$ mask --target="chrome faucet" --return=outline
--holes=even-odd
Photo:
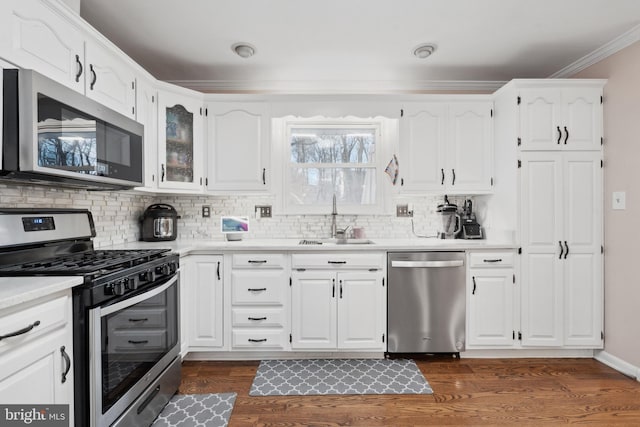
[[[337,229],[336,225],[337,209],[336,196],[334,192],[333,196],[332,209],[331,217],[332,215],[331,230],[331,238],[335,239],[337,236]]]

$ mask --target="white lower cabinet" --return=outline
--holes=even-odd
[[[385,339],[386,317],[386,291],[384,279],[384,254],[292,254],[292,337],[291,346],[293,350],[357,350],[384,351],[386,347]]]
[[[514,252],[495,252],[477,251],[468,253],[467,258],[469,267],[467,277],[467,348],[512,348],[517,342],[517,333],[515,287]]]
[[[0,403],[5,404],[69,404],[69,425],[73,425],[73,358],[71,307],[71,291],[66,291],[37,301],[16,306],[0,312],[0,335],[5,336],[24,329],[32,328],[20,334],[0,340]]]
[[[289,282],[287,257],[283,254],[271,253],[232,254],[231,285],[231,349],[238,351],[281,351],[289,349],[288,335],[289,325]]]
[[[181,275],[181,287],[186,290],[188,306],[183,308],[182,320],[186,318],[187,321],[181,332],[188,334],[188,343],[191,350],[201,351],[221,349],[224,343],[223,334],[223,255],[191,255],[181,259],[182,267],[185,273]]]

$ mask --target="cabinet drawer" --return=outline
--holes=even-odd
[[[29,327],[39,322],[29,331],[19,335],[3,339],[0,343],[0,350],[18,344],[28,341],[34,337],[42,335],[67,324],[71,301],[69,295],[65,295],[39,304],[31,305],[20,310],[4,315],[0,315],[0,335],[4,335],[11,334]]]
[[[510,267],[514,266],[514,252],[471,252],[469,255],[469,268],[481,268]]]
[[[284,327],[285,321],[285,316],[284,309],[280,308],[232,308],[232,327]]]
[[[149,308],[147,309],[131,308],[114,316],[109,322],[109,327],[116,329],[127,329],[160,328],[166,327],[166,308]]]
[[[260,349],[264,348],[275,349],[282,349],[285,347],[287,340],[285,332],[280,329],[234,329],[232,332],[232,346],[235,348],[240,348],[244,349],[253,348]]]
[[[254,269],[263,268],[284,268],[286,264],[284,254],[234,254],[232,257],[232,262],[233,268],[250,268]]]
[[[231,273],[232,289],[232,304],[259,305],[272,304],[281,305],[284,301],[284,291],[288,283],[283,270],[262,270],[258,271],[244,270],[236,270]]]
[[[147,353],[163,351],[166,347],[167,332],[166,329],[142,330],[134,330],[116,331],[109,336],[109,351],[113,353]]]
[[[315,269],[382,269],[384,265],[385,259],[384,254],[380,253],[363,254],[345,253],[331,253],[323,254],[295,254],[291,255],[292,269],[302,269],[306,268]]]

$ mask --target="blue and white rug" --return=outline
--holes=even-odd
[[[433,391],[413,360],[404,359],[304,359],[302,360],[263,360],[260,364],[249,393],[250,396],[305,395],[359,394],[432,394]]]
[[[151,427],[226,427],[229,421],[237,394],[235,393],[222,393],[220,394],[210,394],[174,395],[153,423]]]

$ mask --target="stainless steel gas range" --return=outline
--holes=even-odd
[[[90,211],[70,209],[60,210],[0,209],[0,230],[4,231],[0,246],[0,276],[83,276],[83,284],[73,289],[73,326],[74,340],[73,361],[75,384],[75,426],[105,427],[109,426],[134,427],[149,426],[178,388],[180,382],[178,274],[179,258],[167,250],[94,250],[92,240],[96,235],[93,219]]]

